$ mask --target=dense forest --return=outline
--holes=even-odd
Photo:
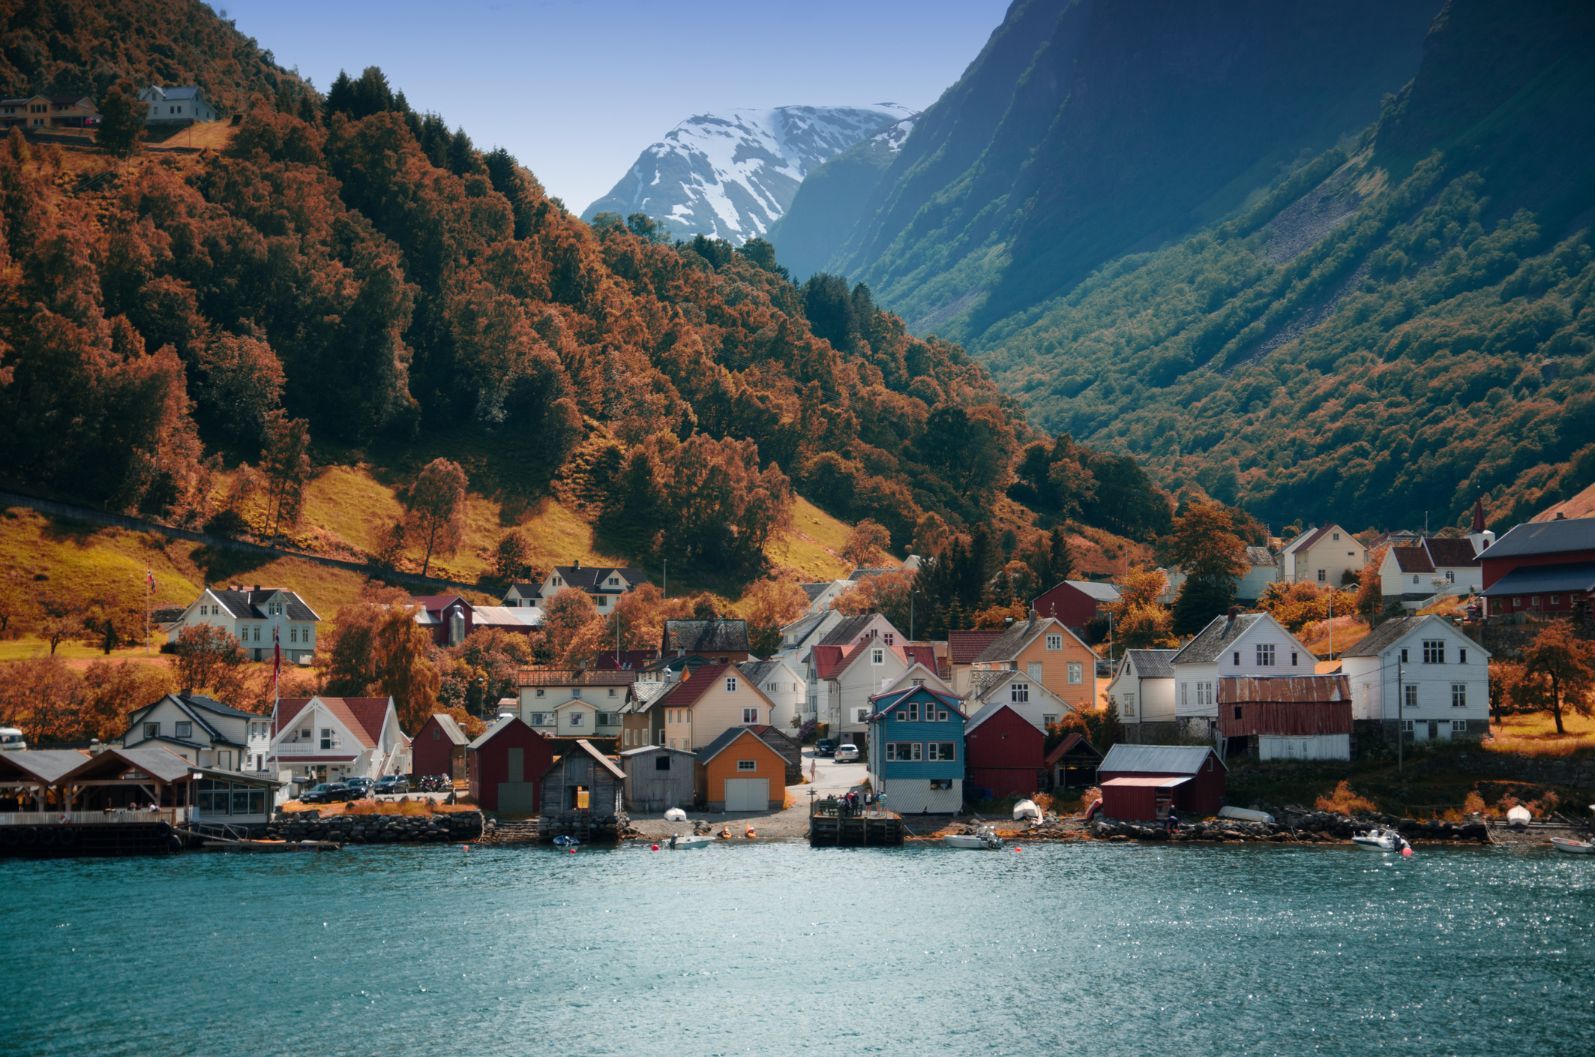
[[[483,151],[436,115],[416,113],[374,67],[315,96],[245,42],[186,66],[185,48],[135,35],[149,55],[117,54],[142,77],[158,55],[175,57],[164,76],[255,86],[226,149],[182,157],[137,153],[123,161],[9,137],[0,163],[0,410],[11,424],[0,447],[4,476],[17,485],[191,525],[215,518],[212,477],[220,466],[253,461],[281,485],[316,461],[360,457],[414,465],[445,452],[470,463],[471,486],[530,499],[574,482],[589,498],[608,541],[635,558],[667,553],[715,567],[758,571],[763,540],[784,519],[795,489],[843,518],[879,521],[897,548],[990,524],[995,560],[1046,547],[1045,529],[1067,517],[1143,539],[1167,525],[1170,503],[1133,462],[1034,432],[981,369],[952,344],[915,338],[863,288],[823,274],[798,285],[777,265],[768,243],[667,242],[646,218],[599,217],[591,228],[571,216],[505,151]],[[99,32],[122,3],[32,8],[37,41]],[[65,83],[72,56],[101,56],[98,46],[44,44],[7,53],[29,85]],[[185,22],[215,17],[188,3]]]

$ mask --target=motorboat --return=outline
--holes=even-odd
[[[1579,854],[1584,855],[1595,854],[1595,843],[1569,838],[1552,836],[1550,840],[1554,850],[1571,854]]]
[[[1393,853],[1401,852],[1411,846],[1397,830],[1378,827],[1374,827],[1366,832],[1354,835],[1351,840],[1354,845],[1370,850]]]
[[[990,826],[982,826],[971,833],[949,834],[943,837],[943,844],[952,848],[966,850],[996,850],[1004,844]]]
[[[666,846],[674,850],[687,850],[702,849],[713,843],[713,839],[706,835],[691,835],[677,834],[670,837]]]
[[[580,846],[580,840],[574,836],[566,835],[558,835],[553,838],[551,843],[556,847],[569,849],[573,849]]]

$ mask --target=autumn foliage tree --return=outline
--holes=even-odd
[[[874,520],[866,518],[857,523],[850,531],[840,554],[843,559],[855,566],[867,566],[876,560],[878,555],[890,546],[890,536],[884,526]]]
[[[1191,635],[1235,602],[1236,582],[1246,571],[1245,542],[1235,530],[1235,520],[1230,510],[1220,504],[1208,502],[1194,502],[1175,517],[1170,535],[1163,545],[1167,558],[1179,567],[1186,577],[1175,600],[1173,614],[1175,632]]]
[[[414,621],[414,608],[401,592],[378,591],[342,609],[333,625],[331,646],[322,679],[324,692],[335,695],[392,696],[402,729],[415,732],[436,707],[441,677],[433,656],[435,649],[428,631]]]
[[[1545,706],[1553,715],[1557,735],[1565,734],[1564,709],[1586,717],[1595,711],[1590,695],[1595,689],[1595,646],[1576,635],[1569,620],[1551,620],[1546,623],[1522,655],[1525,679],[1539,682],[1543,689]]]
[[[747,620],[751,650],[758,656],[768,657],[780,648],[782,628],[800,617],[808,608],[809,598],[801,586],[791,579],[766,578],[755,582],[744,594],[742,600],[742,615]]]
[[[452,554],[463,538],[465,519],[467,478],[462,466],[445,458],[436,458],[426,465],[417,476],[409,492],[405,520],[406,530],[423,545],[422,575],[426,575],[434,552],[445,555]]]
[[[1172,613],[1159,601],[1167,586],[1167,577],[1160,569],[1133,571],[1118,581],[1120,599],[1107,607],[1113,618],[1113,641],[1119,649],[1144,649],[1173,647],[1177,642],[1172,629]]]
[[[182,629],[175,644],[174,672],[180,686],[209,694],[219,700],[235,704],[244,694],[246,656],[237,639],[225,628],[208,624],[191,624]]]

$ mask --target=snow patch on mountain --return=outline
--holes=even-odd
[[[739,244],[765,234],[790,205],[799,185],[811,170],[866,139],[882,138],[895,151],[912,128],[914,112],[895,103],[856,107],[791,106],[697,115],[677,125],[660,141],[648,147],[609,194],[590,205],[582,215],[587,221],[603,211],[626,215],[641,212],[662,223],[677,239],[702,234]]]

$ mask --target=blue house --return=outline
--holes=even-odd
[[[873,711],[868,720],[868,762],[871,787],[878,794],[885,794],[884,808],[901,813],[955,813],[962,808],[965,770],[964,729],[966,718],[958,697],[920,685],[872,697]]]

